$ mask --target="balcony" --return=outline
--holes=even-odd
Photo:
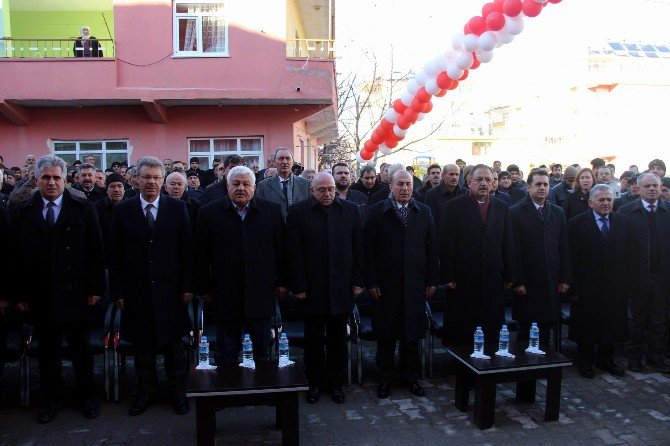
[[[334,60],[335,54],[334,26],[335,14],[335,0],[286,0],[286,57],[301,59]]]
[[[91,41],[91,46],[85,48],[80,45],[76,45],[77,39],[72,38],[64,39],[26,39],[2,38],[0,41],[0,58],[7,59],[53,59],[74,58],[86,60],[100,58],[115,58],[115,47],[113,39],[96,39]],[[98,50],[93,50],[96,45]]]
[[[294,40],[287,40],[286,45],[286,57],[289,58],[313,59],[322,60],[334,60],[335,56],[335,40],[309,39],[296,39]]]

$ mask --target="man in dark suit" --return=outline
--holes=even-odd
[[[198,287],[206,302],[213,306],[213,317],[217,324],[217,348],[215,353],[217,362],[225,364],[237,364],[240,351],[242,333],[249,333],[253,342],[255,359],[267,361],[270,336],[270,318],[275,314],[275,296],[283,297],[287,292],[288,284],[285,255],[285,227],[279,204],[255,197],[255,174],[245,166],[235,166],[228,173],[228,197],[208,204],[202,208],[197,231],[196,248],[196,268],[198,280]]]
[[[373,331],[377,340],[377,365],[380,374],[377,393],[380,398],[388,398],[390,394],[392,373],[394,369],[395,345],[400,340],[400,356],[399,369],[402,381],[416,396],[424,396],[424,389],[418,384],[419,366],[419,341],[425,337],[427,325],[425,301],[435,292],[439,276],[436,236],[430,208],[412,199],[412,176],[402,168],[394,172],[391,177],[391,197],[370,207],[367,214],[364,231],[366,286],[374,304]]]
[[[351,190],[355,190],[364,194],[369,204],[372,195],[378,191],[380,187],[379,182],[377,181],[375,168],[371,165],[366,165],[361,168],[360,173],[360,177],[358,181],[351,186]]]
[[[568,291],[571,280],[571,272],[566,219],[562,209],[546,200],[550,189],[550,173],[545,169],[532,169],[526,182],[528,195],[525,199],[510,208],[510,213],[515,244],[515,257],[517,268],[512,310],[513,319],[518,321],[517,340],[521,342],[528,341],[531,322],[537,322],[540,329],[540,344],[548,344],[550,328],[561,321],[562,296]]]
[[[6,320],[7,312],[10,306],[10,296],[8,292],[9,287],[6,285],[0,287],[0,381],[3,374],[6,359],[7,337],[7,333]],[[7,247],[12,246],[9,242],[10,238],[10,222],[8,210],[4,207],[0,206],[0,246]],[[9,257],[4,255],[0,257],[0,270],[3,274],[7,274],[11,272],[9,268],[11,264],[7,259]]]
[[[328,172],[320,172],[313,178],[309,198],[290,207],[287,219],[287,241],[291,271],[291,288],[299,302],[299,306],[305,315],[305,365],[310,388],[307,394],[307,403],[317,403],[322,389],[328,389],[335,403],[344,403],[345,397],[342,389],[347,362],[346,329],[348,317],[353,308],[353,299],[361,293],[364,286],[363,263],[363,236],[358,206],[337,196],[335,181]]]
[[[206,172],[201,169],[200,168],[200,161],[198,157],[191,157],[189,161],[190,166],[188,170],[196,173],[200,180],[200,182],[204,182],[206,178]]]
[[[628,299],[637,288],[635,269],[638,268],[636,255],[637,245],[629,218],[619,213],[613,213],[613,194],[608,185],[596,185],[590,192],[589,205],[593,212],[584,212],[570,220],[568,229],[574,281],[570,291],[572,303],[571,314],[570,338],[578,344],[577,358],[580,376],[591,380],[594,376],[594,358],[596,367],[616,376],[624,376],[624,369],[614,362],[614,345],[627,341],[628,325]]]
[[[514,245],[509,208],[499,200],[490,198],[493,177],[491,167],[478,165],[473,168],[468,182],[469,192],[448,202],[444,209],[439,230],[441,276],[447,286],[447,294],[444,319],[447,342],[453,345],[465,345],[471,343],[476,326],[483,326],[486,342],[495,342],[501,325],[504,321],[504,305],[503,290],[510,287],[515,281]]]
[[[79,183],[76,187],[76,189],[84,193],[87,200],[93,203],[102,199],[106,196],[105,189],[96,184],[96,178],[95,176],[96,172],[95,165],[85,163],[78,166]]]
[[[157,391],[156,368],[156,359],[159,349],[164,352],[166,374],[174,397],[174,411],[179,414],[187,414],[189,407],[185,394],[187,375],[186,355],[180,338],[188,332],[188,320],[186,305],[193,297],[192,270],[193,252],[191,228],[185,203],[160,194],[165,176],[163,164],[158,158],[146,157],[139,160],[136,167],[139,173],[139,195],[118,204],[114,210],[111,227],[110,246],[110,279],[111,297],[123,311],[121,326],[121,336],[131,343],[133,347],[138,386],[136,397],[129,410],[130,415],[139,415],[147,409],[152,395]]]
[[[573,166],[568,166],[563,175],[561,182],[552,187],[549,198],[550,201],[560,207],[562,207],[564,202],[569,194],[573,192],[573,187],[576,176],[579,169]]]
[[[361,217],[361,222],[363,222],[365,218],[365,214],[368,206],[368,200],[365,194],[353,189],[351,186],[351,180],[350,171],[348,165],[344,163],[336,163],[332,168],[332,177],[334,178],[337,191],[337,195],[341,200],[345,200],[355,204],[358,208],[359,213]]]
[[[467,189],[459,185],[460,169],[456,164],[448,164],[443,167],[442,174],[442,180],[439,185],[425,193],[425,204],[430,207],[437,229],[439,226],[441,217],[447,202],[456,197],[467,194]]]
[[[275,152],[275,165],[278,172],[277,176],[262,181],[257,185],[256,192],[256,196],[278,203],[282,206],[282,212],[285,219],[289,207],[294,203],[299,202],[308,198],[310,185],[309,180],[294,175],[292,171],[293,163],[293,153],[287,148],[280,147]]]
[[[512,186],[512,181],[510,173],[506,171],[502,171],[498,173],[498,190],[507,194],[510,195],[511,205],[513,205],[525,198],[526,194],[525,188],[517,188]]]
[[[201,180],[196,171],[188,170],[186,172],[187,182],[187,186],[186,193],[193,198],[199,201],[202,197],[204,190],[201,186]]]
[[[30,310],[40,348],[38,355],[43,405],[38,416],[39,422],[48,422],[54,419],[62,403],[61,375],[62,337],[66,337],[72,355],[78,394],[83,403],[84,417],[94,418],[99,415],[98,403],[94,400],[93,381],[93,362],[89,344],[87,327],[89,307],[96,304],[103,292],[104,284],[103,244],[94,206],[85,200],[74,197],[65,188],[66,163],[56,156],[47,155],[40,158],[35,165],[35,177],[37,181],[37,192],[28,200],[16,205],[12,213],[12,246],[10,252],[16,253],[11,283],[31,285],[14,289],[13,295],[19,309]]]
[[[183,172],[173,172],[166,177],[165,184],[165,188],[167,195],[174,199],[183,201],[185,203],[191,226],[194,238],[197,226],[197,222],[199,211],[201,206],[199,201],[192,197],[186,192],[187,186],[187,181]]]
[[[509,206],[511,206],[511,197],[506,193],[499,190],[498,185],[499,187],[498,178],[498,172],[493,169],[493,178],[492,189],[490,193],[490,196],[499,200],[502,201]]]
[[[101,229],[105,254],[105,265],[109,266],[109,252],[110,248],[109,243],[111,224],[114,206],[119,203],[124,199],[124,179],[120,174],[112,173],[107,177],[106,182],[107,190],[106,188],[107,195],[104,199],[97,201],[94,205],[96,209],[99,223]]]
[[[654,174],[648,173],[639,176],[637,180],[640,199],[623,206],[617,211],[629,217],[634,232],[640,239],[637,247],[639,256],[638,266],[639,282],[638,290],[631,295],[630,306],[632,321],[629,350],[629,370],[638,371],[643,370],[642,361],[646,353],[647,365],[665,373],[670,372],[670,366],[663,353],[666,346],[668,303],[670,296],[670,209],[670,205],[659,198],[660,188],[660,178]]]

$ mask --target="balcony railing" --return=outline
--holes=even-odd
[[[72,38],[68,39],[25,39],[3,38],[0,41],[0,58],[7,58],[11,59],[18,58],[43,59],[56,58],[81,58],[85,59],[94,58],[115,58],[115,48],[113,39],[91,39],[89,47],[85,49],[81,45],[77,45],[77,39]],[[97,44],[97,51],[94,50]]]
[[[304,58],[326,60],[333,60],[335,56],[335,40],[313,39],[296,39],[294,40],[287,40],[286,47],[286,55],[290,58]]]

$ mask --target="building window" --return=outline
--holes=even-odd
[[[97,141],[51,141],[52,152],[64,160],[71,166],[77,160],[84,161],[85,156],[92,155],[95,157],[95,166],[102,169],[110,168],[113,162],[129,163],[129,140],[99,140]]]
[[[240,156],[244,159],[246,167],[251,167],[251,163],[258,163],[260,168],[264,167],[263,151],[263,137],[218,137],[216,138],[192,138],[188,140],[189,150],[189,158],[196,157],[200,160],[200,169],[210,169],[215,158],[221,159],[222,163],[227,156],[235,154]]]
[[[224,3],[202,0],[196,3],[178,1],[174,2],[174,57],[228,57],[228,25],[223,13],[224,9]]]

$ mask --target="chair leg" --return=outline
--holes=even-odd
[[[350,386],[352,383],[352,355],[351,344],[351,340],[348,340],[347,343],[347,384]]]
[[[433,334],[429,332],[428,344],[428,378],[432,378],[433,376],[433,367],[434,339],[432,335]]]
[[[423,380],[426,376],[426,372],[425,343],[425,339],[421,339],[423,340],[420,340],[420,344],[419,349],[420,349],[421,367],[420,376]]]
[[[119,366],[120,356],[118,352],[114,352],[113,373],[113,384],[114,388],[113,390],[114,398],[114,402],[119,402],[120,399],[119,394],[119,378],[120,380],[119,371]]]
[[[23,406],[29,406],[30,402],[30,362],[27,353],[25,353],[21,356],[20,363],[20,404]]]
[[[109,373],[110,375],[109,364],[109,352],[107,347],[105,347],[104,352],[104,374],[105,388],[106,400],[109,401],[110,399],[110,378]]]
[[[362,384],[362,339],[358,337],[357,344],[357,372],[358,384]]]

